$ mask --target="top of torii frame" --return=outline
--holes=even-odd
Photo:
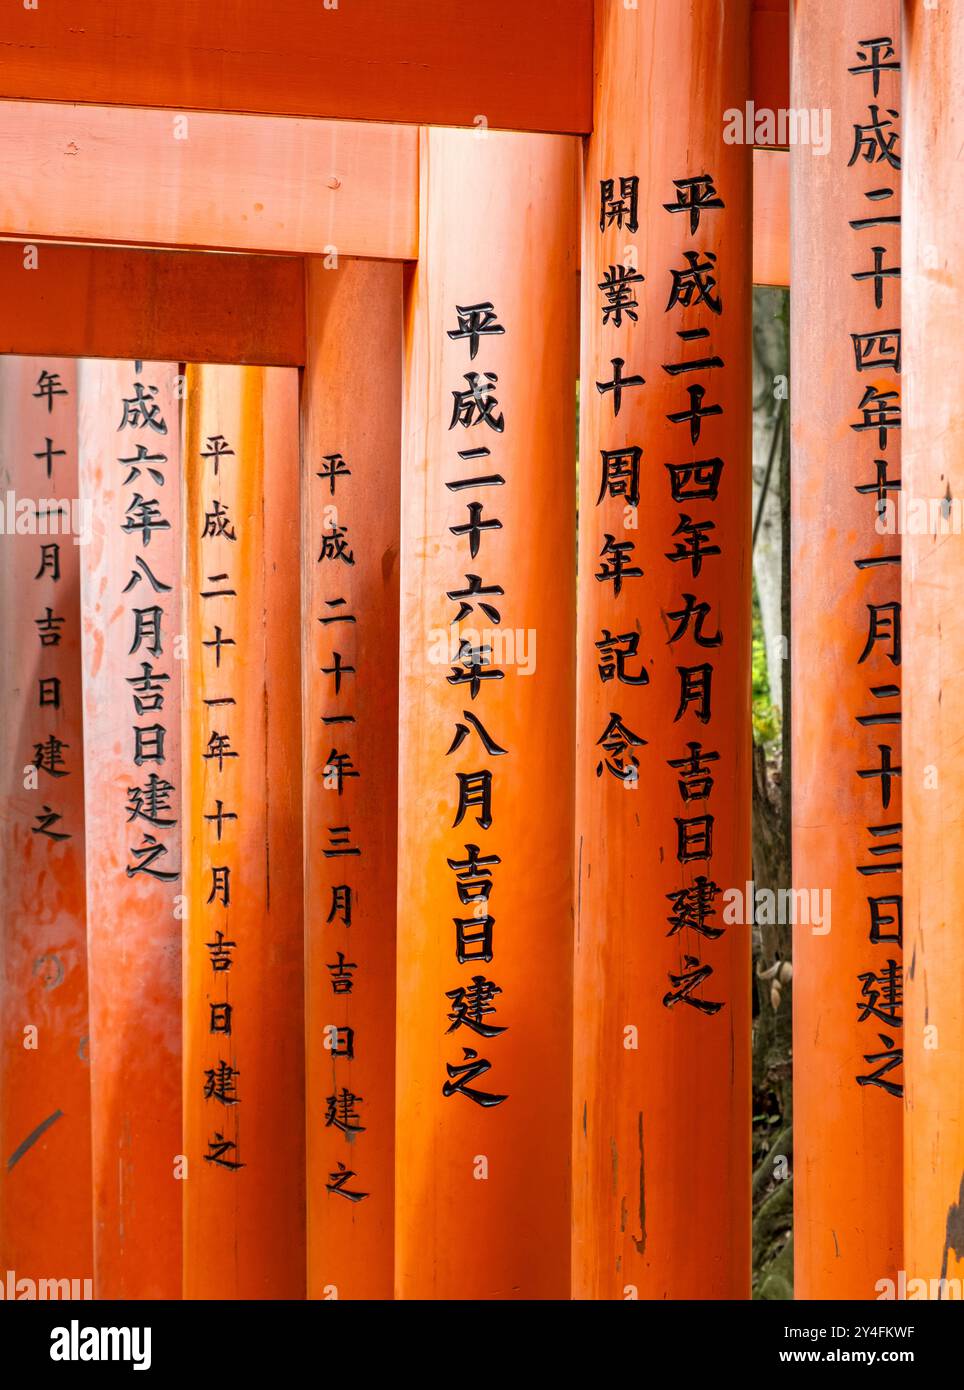
[[[111,0],[28,0],[5,7],[0,26],[3,60],[0,93],[4,98],[209,111],[588,134],[592,128],[594,0],[491,0],[480,10],[467,9],[459,0],[293,0],[217,0],[159,0],[134,7]],[[756,107],[775,110],[787,107],[789,87],[788,0],[751,0],[751,91]],[[626,9],[637,9],[638,0],[624,0]],[[603,22],[603,6],[598,6],[594,22]]]
[[[267,27],[261,0],[159,0],[134,8],[99,0],[25,0],[0,14],[0,96],[6,102],[0,127],[0,239],[17,242],[60,242],[297,256],[328,253],[388,260],[418,259],[419,127],[436,126],[577,136],[591,132],[596,53],[614,9],[590,0],[495,0],[471,21],[454,0],[275,0]],[[789,96],[789,0],[744,0],[751,71],[745,140],[772,147],[754,150],[754,282],[788,284],[788,159],[777,121],[761,124],[752,114],[786,112]],[[25,351],[38,346],[13,333],[4,350]],[[47,349],[69,350],[69,343],[44,339]],[[178,198],[158,197],[158,190],[175,186]],[[638,0],[621,0],[627,10],[638,9]]]

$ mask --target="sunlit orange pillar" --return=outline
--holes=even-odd
[[[308,1294],[311,1298],[392,1298],[394,1273],[395,878],[397,822],[399,507],[401,429],[402,265],[344,260],[334,269],[313,258],[307,262],[308,361],[303,385],[303,617],[307,1120]]]
[[[80,552],[90,519],[77,503],[77,389],[75,364],[64,359],[0,358],[0,496],[3,524],[0,540],[0,866],[4,878],[0,903],[0,1008],[3,1040],[0,1103],[0,1266],[22,1278],[92,1279],[89,1047],[84,876],[84,807],[80,640]]]
[[[750,876],[749,677],[750,559],[750,148],[723,140],[725,111],[742,111],[748,84],[749,4],[640,5],[636,10],[608,0],[597,7],[594,133],[589,142],[583,203],[576,869],[573,1292],[578,1298],[740,1298],[749,1295],[750,1087],[750,927],[724,913],[726,892],[744,894]]]
[[[403,1298],[525,1299],[568,1296],[570,1203],[569,1118],[571,1071],[571,886],[573,685],[574,425],[576,374],[576,261],[579,147],[571,138],[430,129],[421,139],[420,253],[407,298],[401,544],[396,1205],[396,1295]]]
[[[791,147],[792,303],[792,659],[794,676],[792,794],[794,888],[830,897],[820,922],[798,923],[794,930],[794,1103],[795,1293],[802,1298],[874,1298],[876,1281],[895,1277],[900,1255],[902,1082],[901,921],[900,537],[886,532],[888,509],[900,495],[900,141],[899,10],[896,0],[863,0],[836,11],[816,0],[797,0],[793,7],[793,107],[817,116],[830,149],[800,142]]]
[[[964,764],[960,742],[964,719],[964,691],[960,674],[964,654],[962,499],[964,495],[964,410],[958,389],[964,309],[964,188],[959,155],[964,136],[964,12],[948,3],[934,10],[915,0],[904,8],[906,190],[902,287],[907,368],[903,497],[906,519],[919,521],[922,509],[952,534],[910,526],[904,540],[903,592],[907,678],[904,752],[906,820],[906,978],[904,1164],[904,1261],[908,1297],[959,1297],[964,1273],[964,916]],[[959,1280],[956,1295],[940,1284],[941,1279]]]
[[[302,900],[298,387],[292,370],[204,366],[188,368],[185,435],[186,665],[183,700],[184,1050],[184,1295],[188,1298],[299,1298],[305,1292],[304,1169],[303,904]]]
[[[181,1293],[181,1190],[174,1171],[181,1146],[181,1084],[180,757],[180,664],[173,654],[181,619],[180,432],[176,363],[83,361],[78,371],[80,495],[93,511],[92,539],[82,550],[85,779],[95,1265],[95,1292],[99,1298],[179,1298]]]

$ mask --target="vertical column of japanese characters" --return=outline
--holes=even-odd
[[[867,963],[856,979],[858,1022],[873,1030],[862,1059],[854,1058],[857,1085],[878,1087],[896,1099],[903,1096],[901,1028],[903,1019],[902,914],[900,778],[901,550],[899,533],[881,541],[889,501],[900,491],[899,458],[901,341],[900,318],[900,198],[899,111],[887,104],[882,83],[892,98],[900,66],[890,35],[855,42],[855,59],[847,70],[853,83],[867,89],[859,93],[847,170],[848,200],[841,214],[848,218],[854,250],[852,279],[867,289],[866,319],[851,328],[856,413],[849,426],[868,447],[867,473],[852,484],[867,501],[868,546],[862,540],[853,561],[861,577],[856,593],[866,610],[866,637],[861,650],[847,655],[865,668],[867,687],[867,706],[855,712],[854,746],[858,753],[857,772],[867,796],[867,851],[855,870],[867,883]]]
[[[76,363],[9,356],[0,359],[0,469],[4,484],[0,513],[0,677],[4,710],[0,719],[0,862],[5,876],[0,912],[0,1139],[5,1157],[0,1186],[0,1268],[34,1276],[52,1264],[60,1277],[91,1279],[90,1100],[80,642],[80,545],[89,538],[90,518],[77,491]]]
[[[48,721],[47,730],[34,745],[32,764],[53,784],[73,772],[79,752],[60,737],[66,704],[66,685],[73,674],[72,663],[66,664],[62,641],[66,619],[57,602],[63,579],[61,540],[38,540],[37,569],[34,576],[41,615],[35,622],[43,657],[37,681],[37,708],[43,712],[38,719]],[[34,512],[38,534],[69,534],[71,517],[62,515],[70,503],[53,498],[39,500]],[[39,374],[33,396],[43,401],[48,417],[47,430],[55,431],[53,416],[61,398],[70,397],[60,372],[50,372],[44,368]],[[68,828],[61,810],[45,801],[31,830],[54,843],[68,839],[80,826]],[[32,454],[42,465],[48,486],[54,491],[56,459],[65,458],[68,452],[45,430],[43,444]],[[72,402],[68,410],[70,426],[75,427],[76,410]],[[71,698],[78,699],[79,690],[70,691]],[[73,439],[70,444],[71,454],[75,446]]]
[[[326,1098],[325,1125],[339,1131],[350,1145],[351,1164],[338,1157],[327,1176],[326,1189],[355,1205],[371,1196],[358,1185],[359,1138],[367,1129],[359,1109],[365,1098],[354,1090],[351,1067],[355,1057],[355,1029],[352,1023],[351,998],[359,962],[346,954],[357,891],[357,862],[367,847],[351,832],[351,783],[361,775],[345,744],[365,738],[365,729],[357,728],[350,691],[361,676],[354,635],[357,618],[335,582],[315,616],[323,632],[320,672],[326,681],[327,698],[321,720],[333,743],[322,768],[322,787],[334,798],[332,812],[326,819],[326,838],[322,853],[327,861],[345,860],[345,869],[326,880],[330,895],[325,922],[327,932],[337,944],[333,961],[327,962],[332,994],[340,1006],[340,1017],[324,1027],[326,1048],[330,1053],[332,1069],[331,1093]],[[356,566],[347,525],[340,524],[334,500],[339,479],[344,489],[352,472],[341,452],[323,456],[317,476],[320,505],[309,514],[323,517],[317,563],[334,580],[343,566]]]
[[[173,529],[159,496],[146,495],[165,486],[168,457],[161,447],[169,432],[158,398],[158,386],[135,379],[142,374],[142,362],[137,360],[129,394],[118,402],[118,434],[131,440],[132,453],[123,452],[115,461],[123,473],[121,486],[130,495],[119,529],[135,542],[129,579],[115,599],[128,610],[131,668],[125,679],[131,702],[130,781],[122,811],[141,843],[130,846],[126,875],[171,884],[179,882],[177,787],[170,779],[165,742],[168,733],[163,714],[171,675],[154,664],[172,653],[164,651],[173,634],[164,630],[168,619],[167,604],[178,577],[152,566],[151,541],[156,535]]]
[[[180,452],[176,364],[89,360],[79,364],[79,474],[81,501],[97,519],[82,553],[85,796],[89,985],[95,1285],[101,1299],[181,1296],[181,1190],[171,1179],[171,1162],[181,1149],[181,844],[180,682],[176,647],[180,595]]]
[[[720,886],[707,874],[713,850],[714,816],[707,804],[695,807],[691,803],[708,803],[714,783],[708,764],[720,761],[719,754],[690,739],[685,752],[668,762],[677,772],[681,814],[675,817],[676,859],[681,866],[693,864],[692,879],[671,894],[670,934],[682,934],[681,960],[661,1001],[667,1009],[684,1001],[706,1016],[718,1013],[728,1001],[714,998],[711,987],[697,999],[695,991],[713,976],[712,944],[726,929],[708,921]],[[701,304],[711,314],[710,322],[723,319],[724,306],[717,288],[719,252],[706,248],[720,229],[716,218],[725,204],[710,175],[674,180],[675,200],[664,206],[664,212],[680,214],[694,248],[683,251],[684,267],[671,269],[671,285],[666,311],[678,315],[680,344],[696,343],[695,356],[682,347],[680,359],[662,365],[662,370],[683,384],[679,411],[668,413],[669,422],[687,434],[692,451],[697,452],[704,418],[724,413],[718,404],[704,405],[710,370],[725,370],[726,363],[714,350],[711,327],[688,327],[686,311]],[[713,655],[723,647],[726,637],[722,626],[711,632],[703,628],[711,606],[697,589],[704,563],[722,555],[713,514],[719,495],[724,459],[713,457],[679,464],[664,462],[672,500],[681,509],[666,558],[680,569],[697,593],[682,592],[679,610],[668,615],[677,625],[669,639],[671,646],[689,633],[695,654],[705,657],[689,665],[678,665],[679,697],[676,721],[692,714],[701,726],[712,726]]]
[[[455,916],[455,957],[465,976],[447,991],[449,1034],[464,1027],[489,1044],[506,1030],[488,1019],[496,1012],[495,996],[502,992],[499,985],[478,970],[479,963],[490,964],[495,958],[495,920],[488,910],[494,869],[502,860],[488,846],[466,841],[463,855],[458,852],[447,859],[460,909]],[[452,622],[459,641],[448,683],[473,706],[490,682],[505,679],[505,672],[494,665],[492,645],[479,634],[474,640],[462,634],[460,624],[472,613],[474,602],[496,627],[501,621],[502,584],[484,582],[500,575],[465,573],[466,587],[461,587],[455,574],[447,597],[460,606]],[[459,463],[445,488],[456,497],[467,492],[466,519],[448,527],[452,535],[464,539],[473,565],[479,556],[484,533],[504,527],[498,517],[484,515],[485,504],[477,495],[484,490],[506,486],[490,447],[480,442],[455,452]],[[493,443],[506,429],[496,394],[498,373],[471,369],[462,376],[468,388],[452,389],[453,407],[448,429],[480,430]],[[445,1098],[459,1094],[485,1109],[502,1104],[509,1095],[475,1085],[494,1065],[473,1046],[462,1045],[462,1059],[446,1062],[448,1077],[441,1087]],[[458,798],[453,830],[471,813],[478,827],[487,834],[493,825],[493,767],[483,766],[475,770],[455,772]],[[470,363],[476,359],[482,338],[506,333],[492,303],[488,301],[466,306],[456,305],[457,324],[446,332],[449,339],[465,343]],[[455,733],[446,755],[455,754],[467,740],[477,741],[482,752],[472,762],[490,762],[509,753],[474,708],[463,708],[455,718]]]
[[[666,761],[677,774],[681,814],[673,816],[676,861],[692,878],[670,893],[669,936],[680,938],[678,965],[669,970],[661,1004],[669,1010],[682,1002],[704,1016],[716,1014],[726,1005],[707,984],[715,970],[706,952],[726,928],[712,922],[720,886],[707,875],[713,848],[714,815],[706,806],[715,781],[711,764],[721,761],[719,753],[689,738],[678,756]],[[688,570],[686,589],[665,615],[670,649],[688,637],[693,649],[689,664],[676,664],[679,691],[674,723],[695,719],[701,726],[711,726],[714,664],[709,654],[723,645],[724,633],[710,622],[711,602],[697,590],[705,564],[722,554],[712,509],[719,496],[724,459],[711,457],[679,463],[662,461],[672,502],[679,508],[677,525],[667,537],[666,561]],[[661,208],[664,214],[682,214],[694,248],[682,251],[683,267],[667,267],[671,282],[665,312],[677,315],[681,326],[675,330],[686,356],[660,365],[673,381],[681,379],[680,408],[666,415],[671,424],[684,431],[696,452],[705,418],[723,414],[720,404],[705,404],[707,374],[726,365],[714,348],[709,326],[688,327],[686,311],[701,306],[717,317],[724,313],[717,285],[717,252],[705,247],[712,238],[712,217],[725,206],[711,173],[674,179],[674,197]],[[600,679],[644,687],[650,681],[644,663],[634,671],[628,665],[639,645],[640,620],[614,611],[612,626],[603,625],[596,643]],[[602,449],[598,507],[615,502],[632,515],[640,501],[641,441],[628,439],[613,449]],[[648,741],[613,710],[596,743],[604,752],[596,768],[597,776],[611,775],[632,789],[638,782],[639,762],[634,751]],[[636,292],[644,277],[634,265],[611,264],[600,283],[602,323],[621,331],[637,318]],[[638,226],[638,176],[622,176],[600,180],[600,234],[612,227],[635,232]],[[632,540],[620,540],[604,528],[596,580],[611,587],[615,606],[627,581],[643,581],[644,573]],[[610,361],[612,377],[595,383],[597,392],[611,399],[614,421],[619,415],[624,392],[644,388],[646,379],[626,368],[626,359],[616,354]]]
[[[236,700],[232,693],[237,641],[231,634],[231,619],[246,580],[254,587],[257,577],[249,572],[244,551],[237,555],[238,526],[255,524],[250,510],[235,519],[222,491],[227,462],[241,475],[244,467],[225,435],[212,433],[199,453],[199,497],[204,519],[200,540],[201,597],[204,617],[200,662],[203,703],[210,721],[202,756],[209,770],[201,785],[212,790],[212,805],[203,812],[204,830],[202,857],[207,880],[204,904],[205,944],[211,972],[211,988],[207,996],[208,1055],[202,1060],[203,1082],[188,1076],[188,1085],[203,1084],[204,1102],[214,1101],[221,1112],[211,1123],[203,1160],[213,1168],[235,1172],[243,1167],[240,1138],[240,1096],[235,1013],[231,999],[230,973],[243,943],[232,938],[229,908],[238,888],[238,839],[234,828],[244,803],[243,773],[239,771],[240,731],[234,727]],[[228,493],[242,495],[240,482]]]

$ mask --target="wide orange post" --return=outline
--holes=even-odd
[[[421,138],[420,251],[407,298],[401,542],[396,1189],[396,1295],[401,1298],[520,1299],[569,1296],[571,1007],[574,473],[577,315],[576,288],[579,147],[573,138],[430,129]]]
[[[177,363],[85,360],[78,372],[80,497],[93,519],[90,541],[82,550],[85,789],[90,1012],[95,1291],[99,1298],[180,1298],[181,1289],[181,1191],[174,1172],[181,1146],[181,1014],[180,827],[180,667],[174,652],[181,617],[180,434]]]
[[[636,10],[610,0],[597,5],[595,122],[586,164],[583,207],[576,868],[573,1292],[582,1299],[742,1298],[749,1295],[750,1105],[750,934],[744,903],[750,872],[749,682],[750,310],[751,158],[749,144],[724,139],[728,111],[742,113],[749,82],[749,3],[642,4]]]
[[[186,664],[183,700],[184,1052],[184,1296],[188,1298],[300,1298],[305,1292],[304,1175],[303,905],[302,901],[298,385],[291,368],[188,367],[185,434]]]
[[[795,685],[792,767],[793,871],[797,901],[825,904],[794,930],[794,1101],[795,1293],[802,1298],[873,1299],[877,1280],[895,1275],[900,1257],[902,1081],[901,676],[900,537],[886,532],[889,509],[900,493],[900,141],[899,8],[895,0],[859,0],[836,13],[817,0],[796,0],[793,9],[793,106],[821,122],[830,149],[813,140],[791,146],[792,303],[792,657]]]
[[[2,1081],[0,1095],[0,1268],[24,1279],[92,1280],[90,1105],[84,855],[84,778],[81,692],[80,551],[89,534],[90,517],[77,502],[77,367],[70,361],[43,358],[0,359],[0,675],[3,715],[0,719],[0,857],[4,886],[0,902],[0,1013],[2,1017]],[[44,1296],[23,1286],[16,1293],[25,1297]],[[72,1296],[86,1293],[82,1281]]]
[[[394,1271],[395,916],[397,815],[399,514],[401,430],[402,267],[398,264],[342,260],[336,270],[309,259],[306,282],[308,350],[302,401],[304,773],[306,974],[308,1289],[309,1298],[392,1298]]]
[[[904,778],[906,808],[906,982],[904,1158],[904,1264],[907,1298],[960,1298],[964,1269],[964,925],[960,909],[964,887],[964,764],[961,753],[964,701],[960,670],[964,654],[962,515],[964,415],[957,386],[964,298],[964,191],[959,155],[964,136],[964,13],[959,5],[936,8],[911,0],[905,7],[904,48],[907,189],[902,282],[907,371],[902,505],[905,522],[903,592],[907,661]]]

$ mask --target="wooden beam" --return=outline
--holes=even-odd
[[[964,477],[964,415],[957,383],[962,354],[960,326],[964,310],[964,190],[960,154],[964,138],[961,93],[964,83],[964,12],[959,4],[933,7],[920,0],[908,0],[904,13],[905,189],[901,280],[905,355],[914,368],[906,373],[901,505],[905,519],[917,518],[904,532],[903,598],[906,706],[904,736],[906,1009],[903,1043],[906,1090],[904,1118],[904,1261],[908,1299],[956,1297],[939,1280],[964,1281],[964,921],[960,912],[964,886],[964,763],[960,733],[964,725],[964,624],[960,600],[964,585],[964,541],[960,533]]]
[[[280,0],[273,6],[270,33],[266,33],[257,0],[203,5],[197,0],[173,0],[162,15],[146,7],[117,21],[116,8],[99,0],[47,0],[35,10],[7,9],[3,18],[4,92],[10,98],[426,124],[472,126],[481,115],[491,128],[587,134],[592,128],[592,0],[569,0],[563,24],[555,0],[531,0],[524,7],[510,0],[494,0],[486,9],[484,45],[480,47],[457,5],[433,0],[380,0],[377,15],[370,4],[306,8],[300,0]],[[757,108],[784,109],[789,101],[788,0],[753,0],[751,94]]]
[[[900,433],[892,414],[901,380],[893,360],[900,320],[899,279],[854,279],[874,271],[876,245],[885,271],[900,265],[900,176],[883,152],[893,134],[899,160],[902,142],[888,112],[900,108],[900,73],[859,71],[873,52],[863,40],[886,35],[899,44],[900,0],[854,0],[842,11],[819,0],[794,0],[794,107],[833,110],[835,140],[825,156],[799,145],[790,150],[793,241],[791,336],[791,540],[792,668],[796,676],[792,734],[793,885],[807,894],[825,894],[833,915],[794,927],[794,1223],[795,1295],[805,1299],[872,1299],[877,1279],[896,1278],[901,1252],[901,1024],[885,977],[900,968],[901,755],[900,538],[877,530],[879,500],[900,496]],[[881,142],[857,143],[857,127],[873,121],[872,103],[885,121]],[[873,333],[885,338],[855,342],[853,335]]]
[[[556,0],[490,0],[474,19],[456,0],[348,0],[333,5],[292,0],[273,0],[268,14],[262,0],[169,0],[163,5],[125,6],[114,0],[44,0],[36,9],[5,5],[1,35],[5,95],[27,99],[432,124],[473,126],[482,117],[489,127],[577,133],[589,131],[591,120],[592,0],[566,0],[564,16]]]
[[[150,246],[410,259],[416,255],[417,130],[367,122],[292,119],[8,101],[0,109],[0,234],[12,237],[133,243]]]
[[[97,357],[296,366],[304,363],[303,263],[300,257],[209,254],[116,247],[29,243],[0,241],[0,302],[6,307],[0,323],[0,353]]]

